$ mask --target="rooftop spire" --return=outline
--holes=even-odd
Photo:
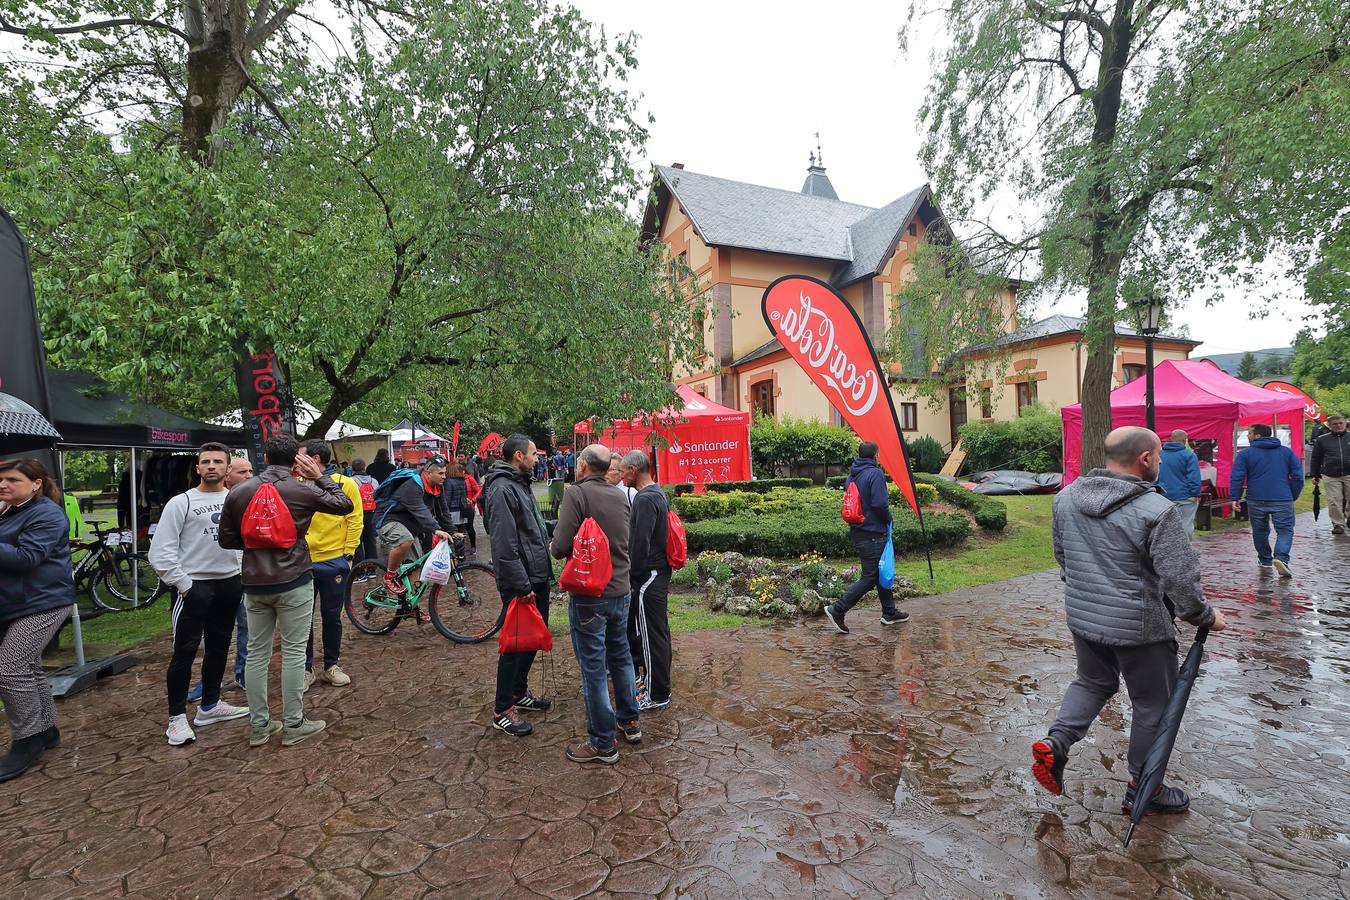
[[[809,161],[808,174],[799,193],[839,200],[838,196],[826,174],[820,143],[820,134],[816,131],[817,146],[809,155]]]

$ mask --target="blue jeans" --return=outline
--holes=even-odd
[[[636,697],[635,674],[628,641],[627,628],[630,594],[609,598],[595,598],[570,595],[569,613],[573,648],[581,671],[583,692],[587,713],[588,736],[593,746],[602,751],[614,748],[616,731],[616,707],[619,720],[625,722],[637,720],[639,716]],[[613,683],[615,705],[611,706],[606,677]]]
[[[1247,500],[1253,535],[1253,541],[1260,565],[1271,565],[1273,558],[1289,563],[1295,527],[1295,511],[1293,501],[1273,501]],[[1269,541],[1269,531],[1273,521],[1276,533],[1276,538],[1273,557]]]

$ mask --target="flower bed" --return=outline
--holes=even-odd
[[[841,572],[816,553],[804,553],[795,561],[778,561],[731,552],[720,553],[705,551],[693,562],[698,584],[711,610],[749,617],[780,619],[820,615],[825,604],[841,597],[848,584],[857,578],[857,567]],[[893,590],[897,598],[921,594],[910,579],[898,577]]]

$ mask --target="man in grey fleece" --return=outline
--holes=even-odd
[[[1066,692],[1059,714],[1047,737],[1033,744],[1033,774],[1041,785],[1056,795],[1063,793],[1063,772],[1070,748],[1083,737],[1124,678],[1133,709],[1128,758],[1130,780],[1121,809],[1128,814],[1135,801],[1135,783],[1178,675],[1176,615],[1192,625],[1220,632],[1226,625],[1223,615],[1205,601],[1200,581],[1199,559],[1176,508],[1153,484],[1159,472],[1161,444],[1155,433],[1140,427],[1121,427],[1106,437],[1107,468],[1093,469],[1063,490],[1053,501],[1053,550],[1062,570],[1067,618],[1076,651],[1078,675]],[[1189,797],[1181,789],[1163,785],[1148,801],[1148,813],[1180,813],[1189,808]]]

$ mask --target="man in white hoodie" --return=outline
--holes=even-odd
[[[193,663],[204,636],[205,653],[202,665],[202,699],[193,723],[198,726],[249,716],[249,709],[220,701],[221,680],[226,666],[229,643],[242,597],[241,552],[221,548],[218,543],[218,526],[227,491],[225,480],[230,464],[230,452],[224,445],[209,443],[200,447],[196,468],[200,485],[172,498],[165,506],[150,547],[149,560],[164,581],[176,589],[172,608],[173,653],[166,675],[169,722],[166,734],[169,744],[177,747],[195,740],[195,733],[187,723],[186,706]]]

